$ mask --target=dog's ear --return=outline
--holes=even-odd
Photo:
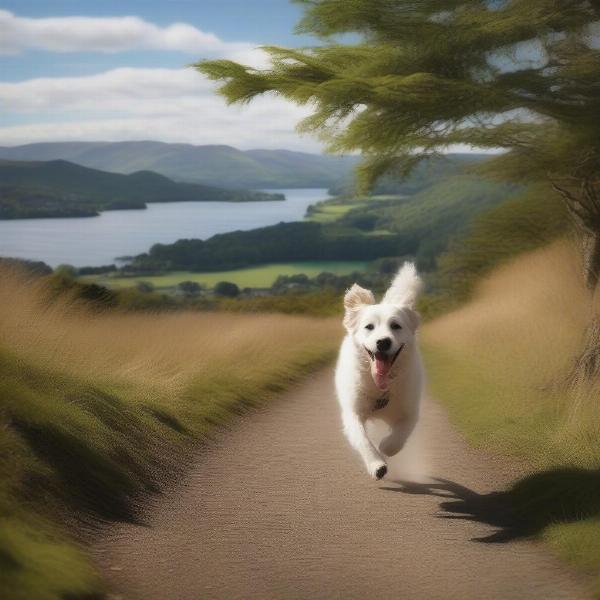
[[[369,290],[363,288],[357,284],[355,284],[345,293],[344,300],[345,313],[343,323],[348,331],[352,331],[355,326],[359,311],[365,306],[375,304],[375,299],[373,293]]]
[[[402,310],[406,318],[409,327],[413,334],[415,334],[417,329],[420,325],[421,319],[420,315],[412,308],[405,307]]]
[[[423,286],[422,281],[419,277],[414,263],[409,262],[405,262],[398,272],[384,296],[382,303],[393,304],[397,306],[405,306],[413,309]]]

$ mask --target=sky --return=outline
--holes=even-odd
[[[297,134],[294,125],[310,111],[273,96],[260,98],[245,107],[229,106],[214,93],[215,84],[191,68],[190,64],[204,58],[228,58],[255,66],[265,66],[265,56],[257,47],[264,45],[304,46],[316,42],[309,37],[294,34],[294,27],[302,12],[298,6],[285,0],[98,0],[0,0],[0,147],[49,141],[100,140],[118,141],[147,139],[198,144],[228,144],[240,148],[284,148],[306,151],[318,151],[322,148],[314,138]]]

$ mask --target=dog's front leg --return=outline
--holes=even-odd
[[[342,417],[344,428],[344,432],[349,442],[354,449],[359,452],[364,461],[368,471],[373,478],[380,479],[387,473],[387,467],[382,457],[368,438],[365,429],[365,419],[354,412],[346,410],[342,412]]]
[[[408,438],[412,432],[416,424],[417,418],[412,418],[404,417],[392,423],[392,430],[389,435],[382,439],[379,445],[379,451],[388,457],[395,455],[403,448]]]

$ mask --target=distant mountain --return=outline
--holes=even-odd
[[[132,208],[145,208],[146,203],[185,201],[218,201],[241,202],[263,200],[284,200],[284,195],[226,189],[191,183],[178,183],[162,175],[147,171],[140,171],[127,175],[111,173],[78,165],[64,160],[40,161],[14,161],[0,160],[0,219],[17,218],[83,216],[93,216],[104,210]]]
[[[174,144],[152,141],[135,141],[131,142],[73,142],[39,143],[13,147],[0,147],[0,159],[10,160],[43,161],[61,159],[92,168],[118,173],[131,173],[142,170],[150,170],[178,181],[197,182],[215,186],[258,189],[265,188],[329,187],[348,177],[359,158],[353,156],[339,157],[281,150],[254,150],[242,151],[227,145],[206,145]]]

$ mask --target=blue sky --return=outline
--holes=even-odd
[[[153,139],[194,143],[225,143],[241,147],[282,147],[314,151],[320,148],[316,140],[296,135],[293,125],[308,112],[274,97],[260,99],[246,108],[228,107],[214,93],[214,86],[185,65],[201,58],[225,57],[256,65],[264,64],[264,56],[254,48],[266,44],[293,46],[307,45],[316,41],[306,36],[295,35],[293,29],[301,13],[300,7],[285,0],[225,0],[217,1],[187,0],[105,0],[98,2],[63,0],[0,0],[0,145],[13,145],[40,141]]]
[[[105,0],[98,2],[63,0],[28,0],[0,1],[0,10],[7,10],[18,16],[40,19],[51,17],[66,17],[83,15],[93,17],[138,16],[149,22],[165,27],[175,22],[186,22],[203,31],[212,32],[224,40],[231,41],[291,46],[308,45],[315,40],[307,36],[294,34],[294,28],[302,12],[299,6],[287,0],[255,0],[251,2],[240,0],[204,1],[200,0],[126,1]],[[96,52],[80,53],[75,56],[32,50],[15,56],[0,55],[0,72],[4,81],[17,81],[33,77],[61,75],[80,75],[93,73],[100,69],[118,66],[176,67],[187,63],[191,58],[178,52],[131,51],[108,55]]]

